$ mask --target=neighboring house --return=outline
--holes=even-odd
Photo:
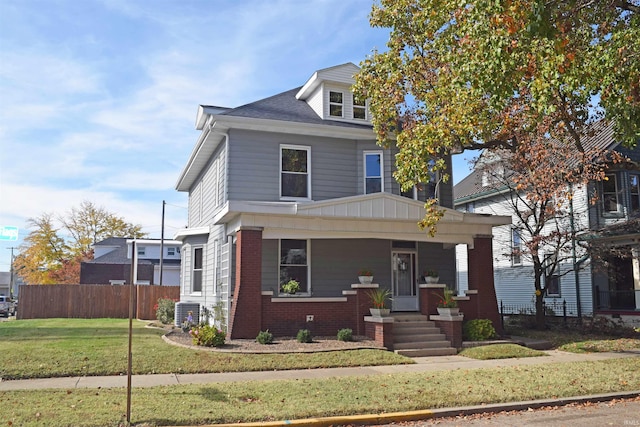
[[[130,283],[132,256],[132,244],[134,240],[130,239],[111,237],[93,245],[94,255],[94,260],[81,263],[80,284],[121,284]],[[160,259],[161,239],[136,239],[137,265],[137,284],[160,285]],[[165,239],[163,247],[162,272],[162,286],[176,286],[180,285],[181,242]]]
[[[638,218],[640,214],[640,147],[630,150],[619,145],[613,138],[612,129],[601,123],[596,125],[597,133],[584,142],[589,145],[617,151],[632,161],[624,165],[611,165],[606,174],[607,180],[573,189],[573,224],[578,233],[577,246],[586,241],[598,242],[606,248],[605,253],[611,253],[606,266],[596,260],[582,259],[578,254],[578,275],[573,268],[573,259],[563,263],[547,289],[545,305],[557,315],[563,315],[563,304],[566,300],[567,316],[577,316],[579,302],[581,315],[606,314],[615,316],[640,315],[640,222]],[[497,226],[494,232],[494,281],[498,301],[508,306],[533,309],[534,303],[533,267],[525,255],[519,256],[515,250],[523,246],[515,227],[516,218],[508,202],[509,190],[505,187],[496,187],[483,172],[481,166],[477,168],[454,187],[455,207],[459,211],[513,216],[514,225]],[[459,264],[458,273],[460,286],[464,290],[467,274],[464,261],[466,256],[465,247],[460,245],[457,249]],[[627,251],[625,258],[615,257],[613,249]],[[595,204],[588,201],[596,193],[600,200]],[[568,243],[564,250],[570,254],[571,248]],[[633,322],[640,321],[638,317],[627,319]]]
[[[0,272],[0,296],[10,296],[11,294],[11,273],[9,272]]]
[[[403,193],[393,177],[395,151],[377,146],[366,103],[355,99],[350,89],[359,67],[349,63],[317,71],[303,86],[236,108],[199,106],[196,122],[200,135],[175,187],[189,194],[188,226],[174,236],[184,245],[180,302],[197,304],[217,314],[216,322],[227,326],[230,338],[255,338],[259,331],[268,329],[277,336],[293,335],[302,327],[310,327],[315,334],[334,335],[340,328],[352,328],[355,333],[362,332],[364,308],[372,306],[356,282],[359,269],[372,269],[376,286],[392,290],[391,310],[395,312],[421,312],[420,279],[422,270],[438,268],[441,282],[455,288],[455,243],[464,243],[477,248],[491,247],[491,228],[509,219],[462,213],[454,210],[451,184],[427,185]],[[424,200],[437,196],[445,213],[433,238],[416,226],[425,213]],[[281,285],[291,279],[299,280],[301,289],[294,297],[281,293]],[[472,250],[470,256],[491,268],[488,251]],[[491,286],[492,272],[481,271],[475,282]]]

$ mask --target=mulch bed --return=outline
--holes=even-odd
[[[281,353],[314,352],[362,349],[384,349],[384,347],[377,345],[376,342],[364,336],[353,336],[354,340],[349,342],[337,340],[335,337],[314,337],[312,343],[301,343],[297,341],[295,337],[277,337],[272,344],[261,344],[249,339],[227,340],[223,346],[217,347],[205,347],[193,345],[191,336],[180,329],[174,329],[163,336],[164,340],[171,344],[199,350],[206,350],[224,352],[251,353]]]

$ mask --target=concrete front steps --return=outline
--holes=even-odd
[[[453,355],[457,354],[457,350],[453,348],[445,336],[433,321],[429,321],[427,316],[416,313],[394,313],[391,315],[394,319],[393,329],[394,341],[393,347],[395,353],[409,357],[417,357],[436,356]]]

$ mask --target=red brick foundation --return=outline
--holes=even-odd
[[[261,330],[262,312],[261,290],[262,236],[262,231],[257,229],[241,229],[236,235],[236,278],[234,292],[234,298],[229,323],[229,339],[254,339]]]

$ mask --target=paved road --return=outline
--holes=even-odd
[[[640,397],[633,399],[614,400],[609,402],[571,404],[564,406],[547,407],[533,410],[500,412],[496,414],[480,414],[446,418],[440,418],[424,421],[386,424],[387,427],[424,427],[436,425],[440,427],[465,427],[469,426],[480,427],[499,426],[564,427],[600,427],[605,426],[640,427]]]

